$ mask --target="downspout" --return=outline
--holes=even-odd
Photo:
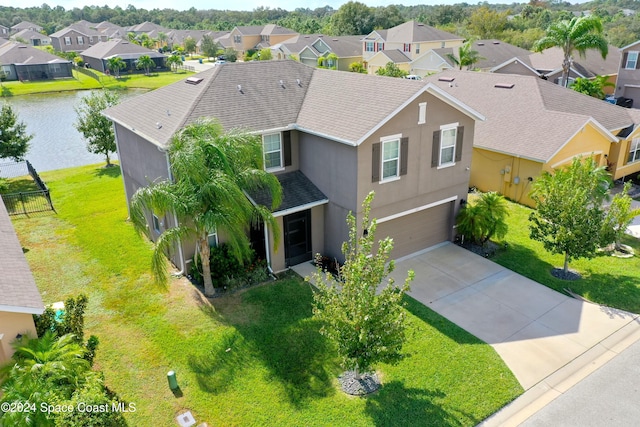
[[[186,270],[184,257],[182,247],[182,242],[179,240],[178,245],[179,258],[181,266],[181,270],[172,274],[177,277],[184,275],[185,269]],[[167,169],[170,181],[173,182],[173,177],[171,172],[169,156],[168,155],[168,151],[158,148],[159,150],[164,152],[165,154]],[[178,220],[176,214],[174,210],[173,215],[176,227],[178,224]]]
[[[271,265],[270,249],[269,240],[269,232],[267,223],[263,222],[264,227],[265,249],[266,258],[267,264],[267,269],[269,273],[270,276],[275,280],[277,279],[274,272],[273,271]]]

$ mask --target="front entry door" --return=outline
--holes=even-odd
[[[307,210],[284,216],[283,220],[284,224],[285,262],[286,267],[292,266],[312,259],[311,232],[311,210]]]

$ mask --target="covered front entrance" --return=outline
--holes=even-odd
[[[287,267],[311,260],[313,255],[312,251],[311,232],[311,209],[302,211],[287,215],[283,217],[284,231],[285,265]]]

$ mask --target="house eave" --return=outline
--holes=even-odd
[[[22,313],[27,314],[34,314],[41,315],[44,311],[44,305],[42,308],[32,307],[15,306],[9,305],[0,305],[0,312]]]

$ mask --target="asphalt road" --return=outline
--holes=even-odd
[[[594,427],[636,426],[640,425],[640,340],[625,350],[602,367],[580,382],[539,411],[523,423],[522,427],[544,426],[565,427]]]

